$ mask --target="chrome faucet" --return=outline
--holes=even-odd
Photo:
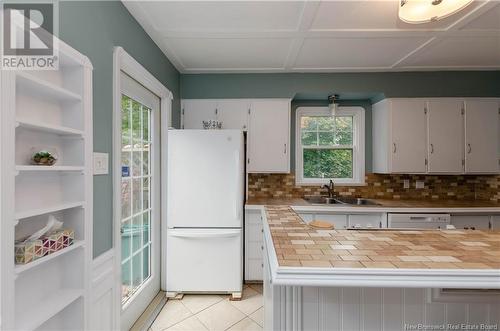
[[[323,185],[322,188],[324,188],[328,190],[328,194],[329,198],[333,198],[335,194],[334,191],[334,184],[333,180],[330,180],[329,185]]]

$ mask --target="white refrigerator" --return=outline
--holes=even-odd
[[[191,292],[242,293],[243,246],[244,170],[244,137],[242,131],[232,130],[172,130],[168,132],[167,207],[166,283],[168,295]]]

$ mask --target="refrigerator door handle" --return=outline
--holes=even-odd
[[[241,186],[241,180],[238,178],[241,176],[240,169],[240,152],[239,150],[235,152],[235,165],[237,182],[236,183],[236,197],[237,197],[234,202],[234,215],[236,219],[240,219],[241,208],[240,207],[240,200],[243,193],[242,190],[243,190]]]
[[[183,238],[226,238],[235,237],[241,235],[241,230],[239,229],[223,230],[223,229],[215,231],[191,230],[179,229],[175,229],[173,230],[169,230],[168,236]]]

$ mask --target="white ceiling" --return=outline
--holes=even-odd
[[[122,0],[127,8],[181,73],[234,72],[321,72],[430,70],[447,69],[500,69],[500,0],[476,1],[464,10],[446,19],[428,24],[414,25],[401,22],[398,18],[398,0],[332,1],[136,1]]]

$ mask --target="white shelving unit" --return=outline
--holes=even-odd
[[[83,137],[84,132],[83,131],[70,128],[61,126],[46,124],[45,123],[33,122],[29,120],[17,119],[17,126],[23,128],[30,129],[36,131],[52,133],[62,136],[66,136]]]
[[[2,156],[0,164],[0,216],[0,239],[2,243],[0,251],[0,330],[63,330],[88,328],[89,294],[89,276],[92,257],[92,69],[89,59],[59,40],[60,66],[58,71],[0,71],[0,152]],[[75,240],[71,246],[24,265],[15,265],[14,246],[16,238],[22,238],[45,226],[49,214],[64,222],[64,227],[75,230]],[[39,147],[56,149],[59,157],[55,166],[33,166],[30,161],[32,149]]]

